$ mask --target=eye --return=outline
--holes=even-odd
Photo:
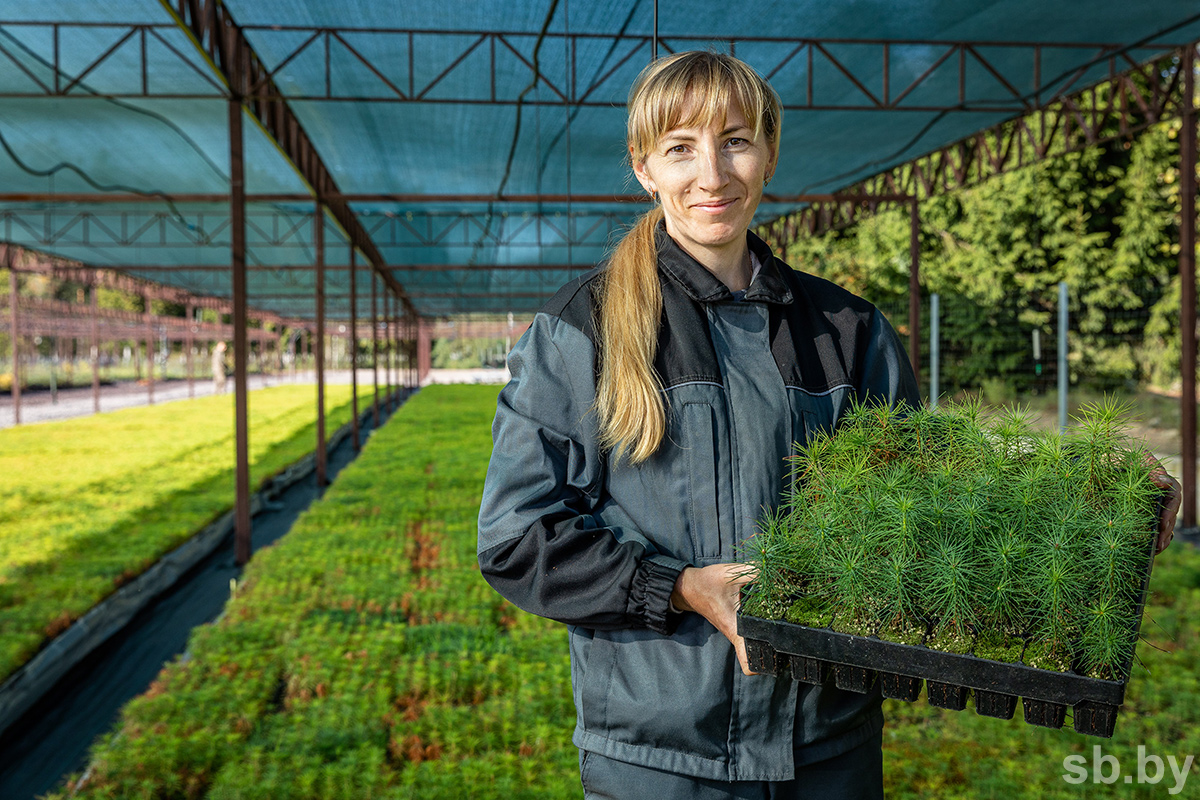
[[[747,145],[749,143],[746,139],[738,137],[733,137],[727,141],[727,146],[734,147],[739,147]]]
[[[686,145],[681,144],[677,144],[669,148],[667,152],[670,154],[684,154],[686,151]]]

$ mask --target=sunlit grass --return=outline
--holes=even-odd
[[[0,680],[9,675],[43,644],[100,600],[232,506],[234,497],[233,396],[225,395],[124,410],[77,419],[0,430],[0,614]],[[249,404],[251,481],[254,486],[315,448],[315,389],[310,386],[282,386],[251,393]],[[349,419],[349,386],[327,387],[328,433]]]

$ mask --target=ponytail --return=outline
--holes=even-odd
[[[599,289],[598,328],[600,367],[595,406],[599,421],[601,447],[613,451],[615,464],[626,454],[635,466],[650,457],[660,445],[666,430],[666,410],[661,381],[654,368],[663,304],[657,269],[656,229],[663,218],[662,207],[656,207],[640,218],[615,249]]]

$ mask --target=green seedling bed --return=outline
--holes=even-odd
[[[1020,696],[1026,723],[1060,729],[1065,721],[1067,707],[1072,707],[1074,728],[1079,733],[1108,738],[1113,736],[1118,709],[1124,701],[1126,681],[1098,679],[1074,671],[1061,672],[938,650],[788,622],[739,614],[738,631],[745,639],[751,670],[816,685],[831,681],[840,689],[863,693],[871,691],[877,682],[883,697],[910,702],[917,701],[924,682],[928,702],[933,706],[960,711],[965,708],[969,692],[974,695],[977,714],[1011,720]],[[1138,623],[1131,635],[1136,643],[1149,582],[1152,554],[1148,552],[1137,613]],[[1133,656],[1121,672],[1128,677]]]

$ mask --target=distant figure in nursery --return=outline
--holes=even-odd
[[[214,394],[225,394],[226,386],[225,354],[227,348],[225,343],[222,341],[217,343],[213,350],[211,363],[213,382],[213,388]]]

